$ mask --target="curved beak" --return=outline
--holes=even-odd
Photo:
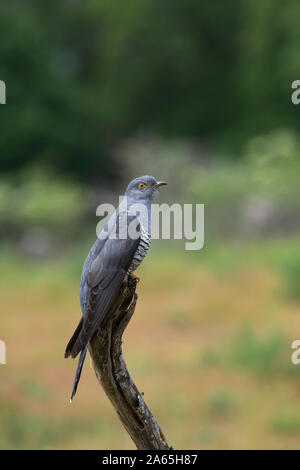
[[[153,184],[153,187],[157,188],[164,185],[167,185],[168,183],[164,181],[160,181],[160,182],[155,183],[157,184]]]

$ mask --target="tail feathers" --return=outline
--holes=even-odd
[[[83,324],[83,317],[82,317],[77,327],[68,344],[66,348],[65,355],[64,357],[67,358],[72,354],[73,347],[75,344],[78,338],[82,328]]]
[[[85,345],[89,342],[91,334],[89,331],[89,333],[84,329],[86,328],[82,328],[77,337],[78,338],[74,338],[74,343],[72,343],[72,349],[70,352],[72,358],[74,358],[84,349]]]
[[[73,384],[72,395],[71,393],[70,404],[72,401],[74,396],[75,396],[80,378],[84,361],[86,356],[87,348],[87,344],[84,349],[81,352],[78,362],[74,380]]]

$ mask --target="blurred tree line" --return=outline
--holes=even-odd
[[[239,155],[243,144],[249,137],[280,127],[300,130],[299,109],[290,102],[291,82],[299,77],[300,3],[296,0],[287,3],[282,0],[232,0],[213,2],[194,0],[132,0],[125,2],[118,0],[52,0],[50,5],[41,0],[9,0],[0,2],[0,78],[7,84],[7,105],[1,108],[0,171],[17,174],[25,167],[37,162],[52,164],[57,171],[82,180],[119,177],[120,167],[114,159],[114,149],[123,138],[148,129],[166,138],[190,137],[198,139],[222,150],[221,156],[227,153]]]

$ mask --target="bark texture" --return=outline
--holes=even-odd
[[[89,350],[96,375],[98,380],[112,404],[126,430],[135,444],[138,450],[168,450],[173,449],[168,444],[164,435],[159,425],[147,406],[142,396],[130,376],[125,363],[122,352],[122,336],[135,310],[137,301],[136,286],[137,280],[129,275],[124,281],[118,296],[109,312],[105,321],[90,341]]]

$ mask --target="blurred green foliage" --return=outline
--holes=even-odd
[[[270,429],[274,432],[280,435],[286,435],[294,434],[299,435],[300,431],[300,415],[299,410],[294,408],[295,409],[290,409],[286,411],[282,411],[277,413],[276,415],[271,418],[269,425]]]
[[[286,293],[295,299],[300,299],[300,255],[299,251],[291,254],[282,259],[280,266],[285,282],[286,289]]]
[[[82,187],[69,180],[60,178],[38,168],[23,171],[18,178],[12,177],[4,177],[0,178],[0,217],[2,222],[0,232],[2,238],[8,237],[10,241],[17,240],[25,232],[33,228],[39,227],[45,230],[55,232],[57,236],[60,233],[66,236],[66,230],[74,230],[82,220],[82,218],[86,212],[88,203],[86,190]]]
[[[210,2],[167,0],[134,0],[125,6],[121,1],[87,1],[53,0],[50,8],[41,0],[3,2],[0,11],[0,45],[1,79],[7,83],[7,105],[1,108],[0,171],[16,172],[31,162],[48,162],[60,171],[83,180],[90,179],[104,180],[121,175],[122,165],[116,163],[114,149],[123,138],[143,130],[150,130],[170,138],[194,137],[230,152],[239,149],[249,138],[279,127],[299,130],[300,125],[298,108],[290,103],[291,82],[298,78],[299,64],[298,46],[300,33],[297,19],[300,13],[299,1],[291,0],[288,5],[280,0]]]
[[[276,129],[270,132],[253,137],[247,141],[242,157],[242,163],[234,164],[230,161],[218,165],[214,164],[193,168],[190,189],[192,197],[201,197],[211,205],[222,202],[233,204],[239,204],[241,199],[252,193],[257,195],[270,197],[278,203],[295,202],[298,206],[300,197],[299,179],[300,163],[300,139],[293,131],[285,129]]]
[[[216,164],[216,162],[209,165],[199,165],[190,169],[189,188],[189,194],[191,201],[198,201],[206,204],[206,230],[209,234],[223,236],[237,234],[248,237],[260,235],[285,235],[289,233],[298,233],[300,225],[300,188],[299,183],[300,161],[300,140],[295,132],[285,129],[278,129],[265,134],[253,137],[247,142],[240,162],[234,164],[231,160]]]
[[[228,354],[228,359],[231,364],[247,370],[248,369],[262,377],[270,377],[275,375],[279,372],[285,370],[286,364],[284,350],[288,348],[285,341],[284,335],[276,333],[270,334],[270,336],[266,338],[260,338],[256,336],[252,330],[248,328],[244,328],[239,333]]]
[[[25,449],[52,448],[59,445],[64,436],[72,437],[78,435],[82,436],[84,434],[102,436],[108,433],[105,427],[105,422],[99,424],[96,420],[84,420],[72,417],[65,420],[52,420],[46,417],[25,411],[9,402],[5,397],[1,397],[0,416],[1,414],[0,439],[0,448],[5,450],[8,449]],[[47,400],[47,394],[42,398]],[[36,395],[33,400],[36,400]]]
[[[232,391],[225,389],[220,388],[220,389],[215,390],[208,396],[206,404],[206,408],[211,415],[219,417],[229,415],[233,411],[236,404],[236,399]]]
[[[27,397],[31,399],[36,402],[43,402],[49,399],[51,395],[51,390],[44,385],[40,382],[36,381],[34,377],[28,376],[23,376],[19,383],[19,389],[23,396]]]

